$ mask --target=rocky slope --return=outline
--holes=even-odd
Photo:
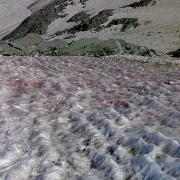
[[[161,1],[159,0],[147,0],[134,2],[133,0],[125,1],[114,0],[112,4],[107,0],[99,0],[95,2],[91,0],[84,1],[74,0],[35,1],[22,0],[23,2],[14,3],[15,9],[19,8],[26,3],[26,6],[29,2],[28,8],[32,14],[32,15],[25,19],[14,31],[3,38],[4,41],[13,41],[24,37],[31,33],[40,34],[45,40],[52,41],[56,39],[64,40],[67,43],[71,43],[77,41],[76,45],[84,39],[85,43],[89,40],[87,44],[91,44],[91,42],[94,37],[98,38],[100,42],[106,40],[112,39],[124,41],[128,44],[131,43],[134,47],[131,52],[140,47],[145,48],[149,53],[140,53],[140,55],[158,54],[160,52],[167,53],[171,51],[176,51],[180,46],[180,24],[178,13],[179,15],[180,2],[177,0],[173,0],[170,4],[168,0]],[[9,26],[8,20],[13,18],[12,14],[7,14],[10,18],[5,17],[5,21]],[[63,53],[54,53],[48,53],[50,55],[58,54],[63,55]],[[0,11],[0,14],[6,15],[5,11]],[[6,5],[8,8],[11,4],[7,2]],[[6,27],[0,20],[0,22],[4,28]],[[17,13],[13,11],[7,11],[10,13]],[[3,50],[7,55],[7,49]],[[109,54],[103,51],[102,51],[102,54]],[[14,23],[20,23],[22,19],[17,22]],[[22,12],[20,16],[24,17]],[[12,28],[8,28],[10,32]],[[22,50],[24,47],[20,45]],[[95,47],[90,47],[88,48],[92,49]],[[82,47],[80,51],[84,51]],[[89,54],[88,50],[85,54]],[[135,52],[136,56],[139,53]],[[112,45],[111,42],[108,47]],[[0,49],[2,52],[2,46]],[[55,47],[57,50],[59,47]],[[68,52],[66,54],[72,54]],[[125,49],[125,54],[127,54]]]
[[[180,4],[179,0],[173,0],[171,3],[167,0],[162,1],[158,0],[151,0],[137,1],[131,0],[127,1],[115,0],[111,3],[107,0],[100,0],[96,2],[89,0],[84,1],[74,0],[56,0],[52,1],[39,1],[28,7],[33,14],[24,20],[14,31],[3,38],[5,41],[16,40],[24,37],[31,33],[39,34],[45,39],[51,41],[57,39],[64,40],[69,43],[86,38],[94,39],[92,38],[97,37],[101,40],[120,39],[129,44],[130,43],[147,49],[165,53],[179,49],[180,45],[180,24],[178,13],[179,15]],[[19,20],[15,23],[18,23],[22,20]],[[19,7],[21,3],[16,5]],[[32,2],[26,0],[31,4]],[[0,11],[1,14],[5,12]]]
[[[143,180],[147,179],[160,180],[175,180],[180,179],[180,106],[180,61],[131,56],[109,57],[102,59],[83,57],[8,57],[0,56],[0,148],[0,179],[7,180],[22,179],[27,180],[51,179],[78,180],[82,179],[91,180],[97,179],[106,180]]]
[[[20,25],[19,24],[29,16],[37,11],[41,9],[46,5],[52,1],[53,0],[0,0],[0,39],[11,32],[16,28]]]

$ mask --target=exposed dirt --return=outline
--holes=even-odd
[[[102,59],[83,57],[6,57],[0,56],[0,154],[0,178],[4,180],[28,180],[51,179],[78,180],[82,179],[91,180],[99,179],[104,180],[120,180],[135,179],[140,180],[147,179],[168,180],[180,178],[180,105],[180,81],[179,60],[172,60],[145,58],[132,56],[110,57]]]

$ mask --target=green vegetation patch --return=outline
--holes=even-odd
[[[33,56],[37,54],[42,55],[49,56],[53,56],[68,55],[75,56],[79,55],[84,56],[84,55],[89,56],[93,56],[98,57],[110,55],[119,55],[128,54],[146,56],[164,56],[164,54],[156,51],[152,49],[150,49],[129,43],[126,43],[124,40],[118,39],[99,40],[98,38],[83,38],[79,40],[75,41],[70,42],[72,43],[67,44],[65,41],[61,40],[45,41],[40,35],[32,33],[29,34],[22,38],[9,43],[3,42],[5,43],[0,44],[0,52],[1,54],[10,55],[20,55],[20,56],[24,55]]]
[[[98,44],[100,40],[98,38],[94,37],[95,38],[83,38],[79,40],[75,41],[72,41],[72,42],[67,45],[69,46],[64,47],[61,51],[61,53],[67,55],[65,54],[72,55],[83,55],[81,56],[88,54],[90,52],[91,52],[92,47],[93,47],[97,44]]]
[[[81,55],[81,56],[85,55],[99,57],[109,55],[114,55],[119,53],[118,48],[116,41],[116,40],[113,39],[105,40],[102,41],[95,37],[96,38],[83,38],[79,40],[73,42],[68,45],[68,46],[61,50],[62,54],[69,55]]]

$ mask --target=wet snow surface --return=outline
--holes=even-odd
[[[121,57],[118,61],[109,58],[103,61],[95,58],[79,57],[34,57],[6,57],[0,56],[0,178],[3,180],[42,180],[110,180],[163,180],[180,179],[180,71],[174,68],[160,67],[156,67],[150,63],[142,63]]]

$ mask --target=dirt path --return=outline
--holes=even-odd
[[[109,57],[103,61],[95,58],[81,57],[38,57],[34,58],[30,57],[6,57],[0,56],[0,148],[0,178],[8,180],[30,179],[37,180],[42,179],[87,180],[102,179],[113,180],[138,179],[136,180],[148,179],[167,180],[180,178],[180,120],[180,71],[174,67],[170,68],[170,61],[162,66],[158,66],[155,60],[149,58],[135,57]]]

